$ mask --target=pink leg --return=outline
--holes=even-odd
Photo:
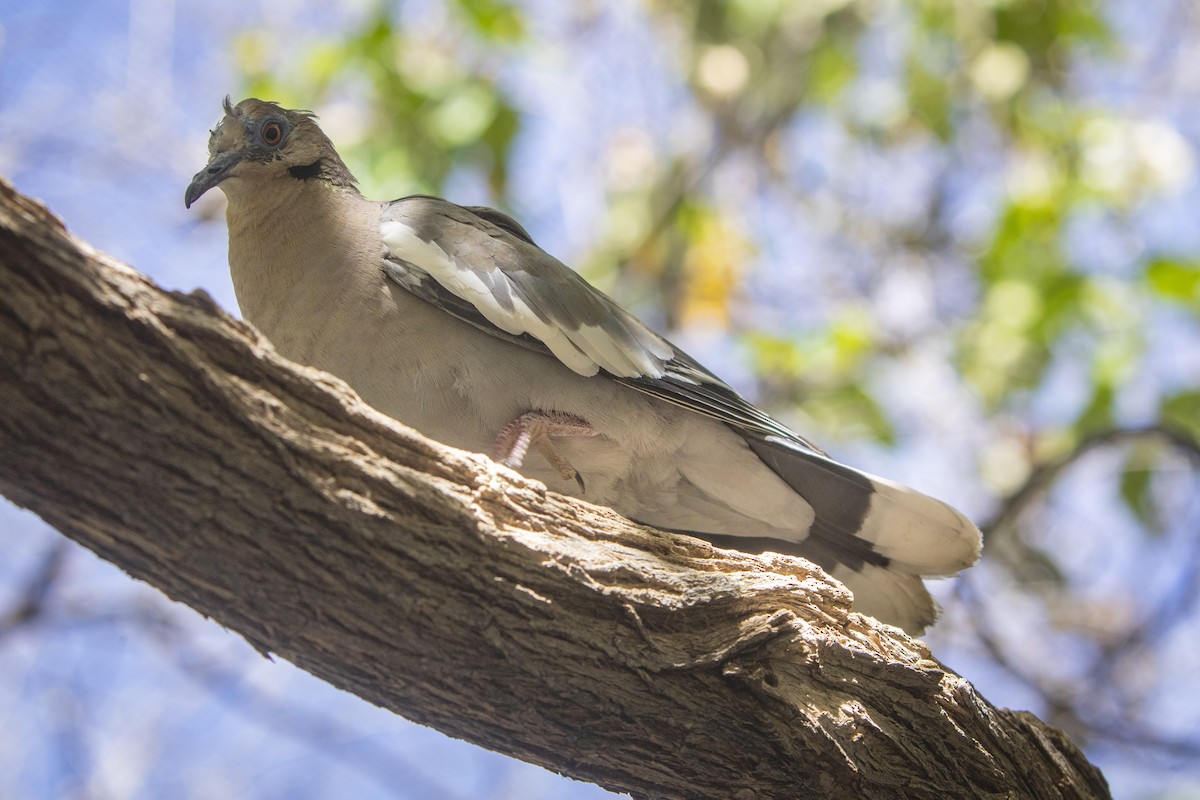
[[[536,448],[565,480],[575,479],[583,492],[584,484],[581,476],[553,445],[549,437],[582,436],[592,436],[599,435],[584,418],[564,412],[550,411],[530,411],[506,424],[497,437],[495,448],[495,459],[511,467],[517,468],[522,465],[531,446]]]

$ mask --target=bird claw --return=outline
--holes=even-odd
[[[575,480],[582,494],[586,490],[583,478],[550,441],[550,437],[583,436],[599,435],[585,419],[570,413],[554,411],[531,411],[523,414],[505,425],[498,435],[495,446],[495,459],[513,468],[519,468],[524,462],[530,448],[536,448],[565,481]]]

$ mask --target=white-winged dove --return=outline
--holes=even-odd
[[[917,634],[934,621],[937,610],[920,577],[950,575],[976,562],[982,542],[978,529],[957,510],[910,489],[841,464],[742,398],[732,388],[537,246],[523,227],[503,213],[422,195],[385,202],[368,201],[312,114],[249,98],[233,106],[226,99],[224,117],[210,136],[208,165],[195,176],[184,197],[188,207],[215,185],[228,197],[229,261],[240,310],[287,357],[341,376],[371,405],[430,436],[463,449],[489,453],[557,491],[604,504],[647,525],[700,536],[721,546],[753,552],[773,551],[800,555],[820,565],[853,590],[856,609]]]

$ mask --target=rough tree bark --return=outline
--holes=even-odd
[[[219,310],[203,293],[170,293],[71,237],[50,213],[0,180],[0,492],[131,574],[340,688],[425,725],[574,777],[645,798],[1107,798],[1105,779],[1062,734],[1028,714],[995,708],[932,657],[924,644],[849,611],[846,591],[801,559],[745,556],[632,524],[608,510],[555,495],[484,458],[438,445],[365,406],[336,378],[284,361],[256,331]]]

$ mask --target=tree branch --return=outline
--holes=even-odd
[[[1159,439],[1184,453],[1195,463],[1200,463],[1200,444],[1187,431],[1162,423],[1147,426],[1106,428],[1086,435],[1065,455],[1055,460],[1037,465],[1030,473],[1024,483],[1007,497],[992,516],[980,525],[986,543],[993,541],[997,535],[1010,528],[1038,497],[1044,495],[1067,469],[1095,450],[1110,446],[1149,439]]]
[[[804,560],[721,552],[700,541],[636,526],[606,509],[558,496],[486,459],[438,445],[368,408],[340,380],[284,361],[257,332],[221,311],[203,293],[162,292],[143,276],[73,240],[46,210],[0,182],[0,492],[136,577],[340,688],[456,737],[640,798],[1108,797],[1103,777],[1063,735],[1027,714],[995,709],[930,656],[924,644],[848,611],[848,593]]]

